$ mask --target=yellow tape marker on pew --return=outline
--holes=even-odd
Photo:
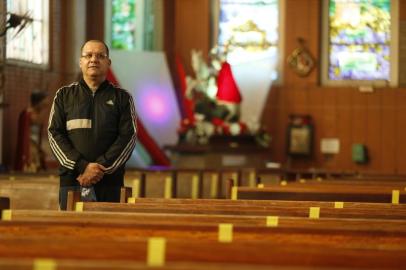
[[[75,211],[78,212],[83,212],[83,202],[76,202],[75,207]]]
[[[140,181],[137,177],[137,179],[134,179],[132,185],[132,197],[136,199],[137,198],[139,198],[140,188]]]
[[[165,179],[164,196],[165,199],[169,199],[172,198],[172,177],[166,177]]]
[[[282,180],[280,183],[281,186],[286,186],[287,185],[287,181],[286,180]]]
[[[302,183],[306,183],[306,180],[304,179],[300,179],[299,182]]]
[[[256,183],[255,172],[250,172],[249,175],[249,187],[255,187]]]
[[[211,178],[210,191],[210,198],[217,198],[218,196],[218,174],[212,174]]]
[[[192,179],[191,192],[191,197],[192,199],[196,199],[198,198],[199,190],[199,179],[198,175],[193,175]]]
[[[237,200],[238,198],[238,188],[237,186],[233,186],[231,192],[231,200]]]
[[[318,219],[320,216],[320,207],[310,207],[309,216],[309,218],[316,219]]]
[[[279,217],[277,216],[267,216],[266,219],[266,226],[269,227],[277,227],[279,222]]]
[[[318,178],[316,179],[318,182],[322,182],[324,180],[320,177],[316,177]]]
[[[344,202],[335,202],[334,204],[334,208],[340,209],[344,208]]]
[[[33,270],[56,270],[57,268],[57,264],[54,260],[50,259],[35,259],[33,263]]]
[[[1,215],[1,220],[6,221],[10,221],[12,218],[12,210],[8,209],[4,209],[6,210],[2,210]]]
[[[238,174],[236,173],[232,173],[231,177],[233,181],[233,186],[238,186]]]
[[[399,190],[392,190],[392,204],[399,204],[399,200],[400,192]]]
[[[224,223],[220,223],[219,226],[218,241],[224,243],[229,243],[233,241],[233,224]]]
[[[149,266],[156,267],[163,266],[165,263],[166,247],[166,239],[161,237],[152,237],[148,239],[147,264]]]
[[[135,204],[136,200],[136,198],[134,197],[129,197],[127,201],[127,203],[131,204]]]
[[[258,184],[257,187],[258,188],[264,188],[264,184],[260,183],[262,184]]]
[[[14,181],[15,180],[15,176],[10,176],[9,179],[10,181]]]

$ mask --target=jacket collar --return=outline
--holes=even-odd
[[[96,91],[96,92],[106,88],[110,85],[108,84],[110,84],[108,80],[107,79],[103,81],[101,85],[100,85]],[[83,78],[83,77],[79,80],[79,84],[86,89],[91,92],[92,92],[92,91],[86,83]]]

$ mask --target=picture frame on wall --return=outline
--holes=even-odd
[[[298,157],[308,157],[312,156],[313,150],[313,125],[310,116],[306,115],[291,115],[290,118],[288,127],[287,132],[287,152],[289,156]]]

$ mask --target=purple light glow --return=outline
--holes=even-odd
[[[173,104],[170,104],[173,99],[170,96],[170,91],[167,89],[156,87],[147,86],[142,88],[138,93],[136,102],[137,104],[137,110],[140,115],[144,121],[146,121],[161,124],[166,122],[172,117],[173,113]]]
[[[160,117],[164,115],[165,110],[163,102],[160,97],[156,96],[149,96],[147,101],[147,105],[149,109],[151,114],[157,117],[160,116]]]

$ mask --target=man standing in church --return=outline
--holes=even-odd
[[[89,40],[82,47],[80,61],[80,66],[83,78],[76,82],[61,88],[56,92],[49,117],[48,132],[49,142],[52,150],[60,164],[60,184],[59,201],[61,209],[65,210],[68,190],[81,190],[82,199],[112,202],[119,202],[120,196],[120,190],[124,183],[125,164],[131,155],[136,143],[136,115],[133,100],[130,93],[111,84],[106,78],[111,63],[108,46],[104,42],[97,40]]]

